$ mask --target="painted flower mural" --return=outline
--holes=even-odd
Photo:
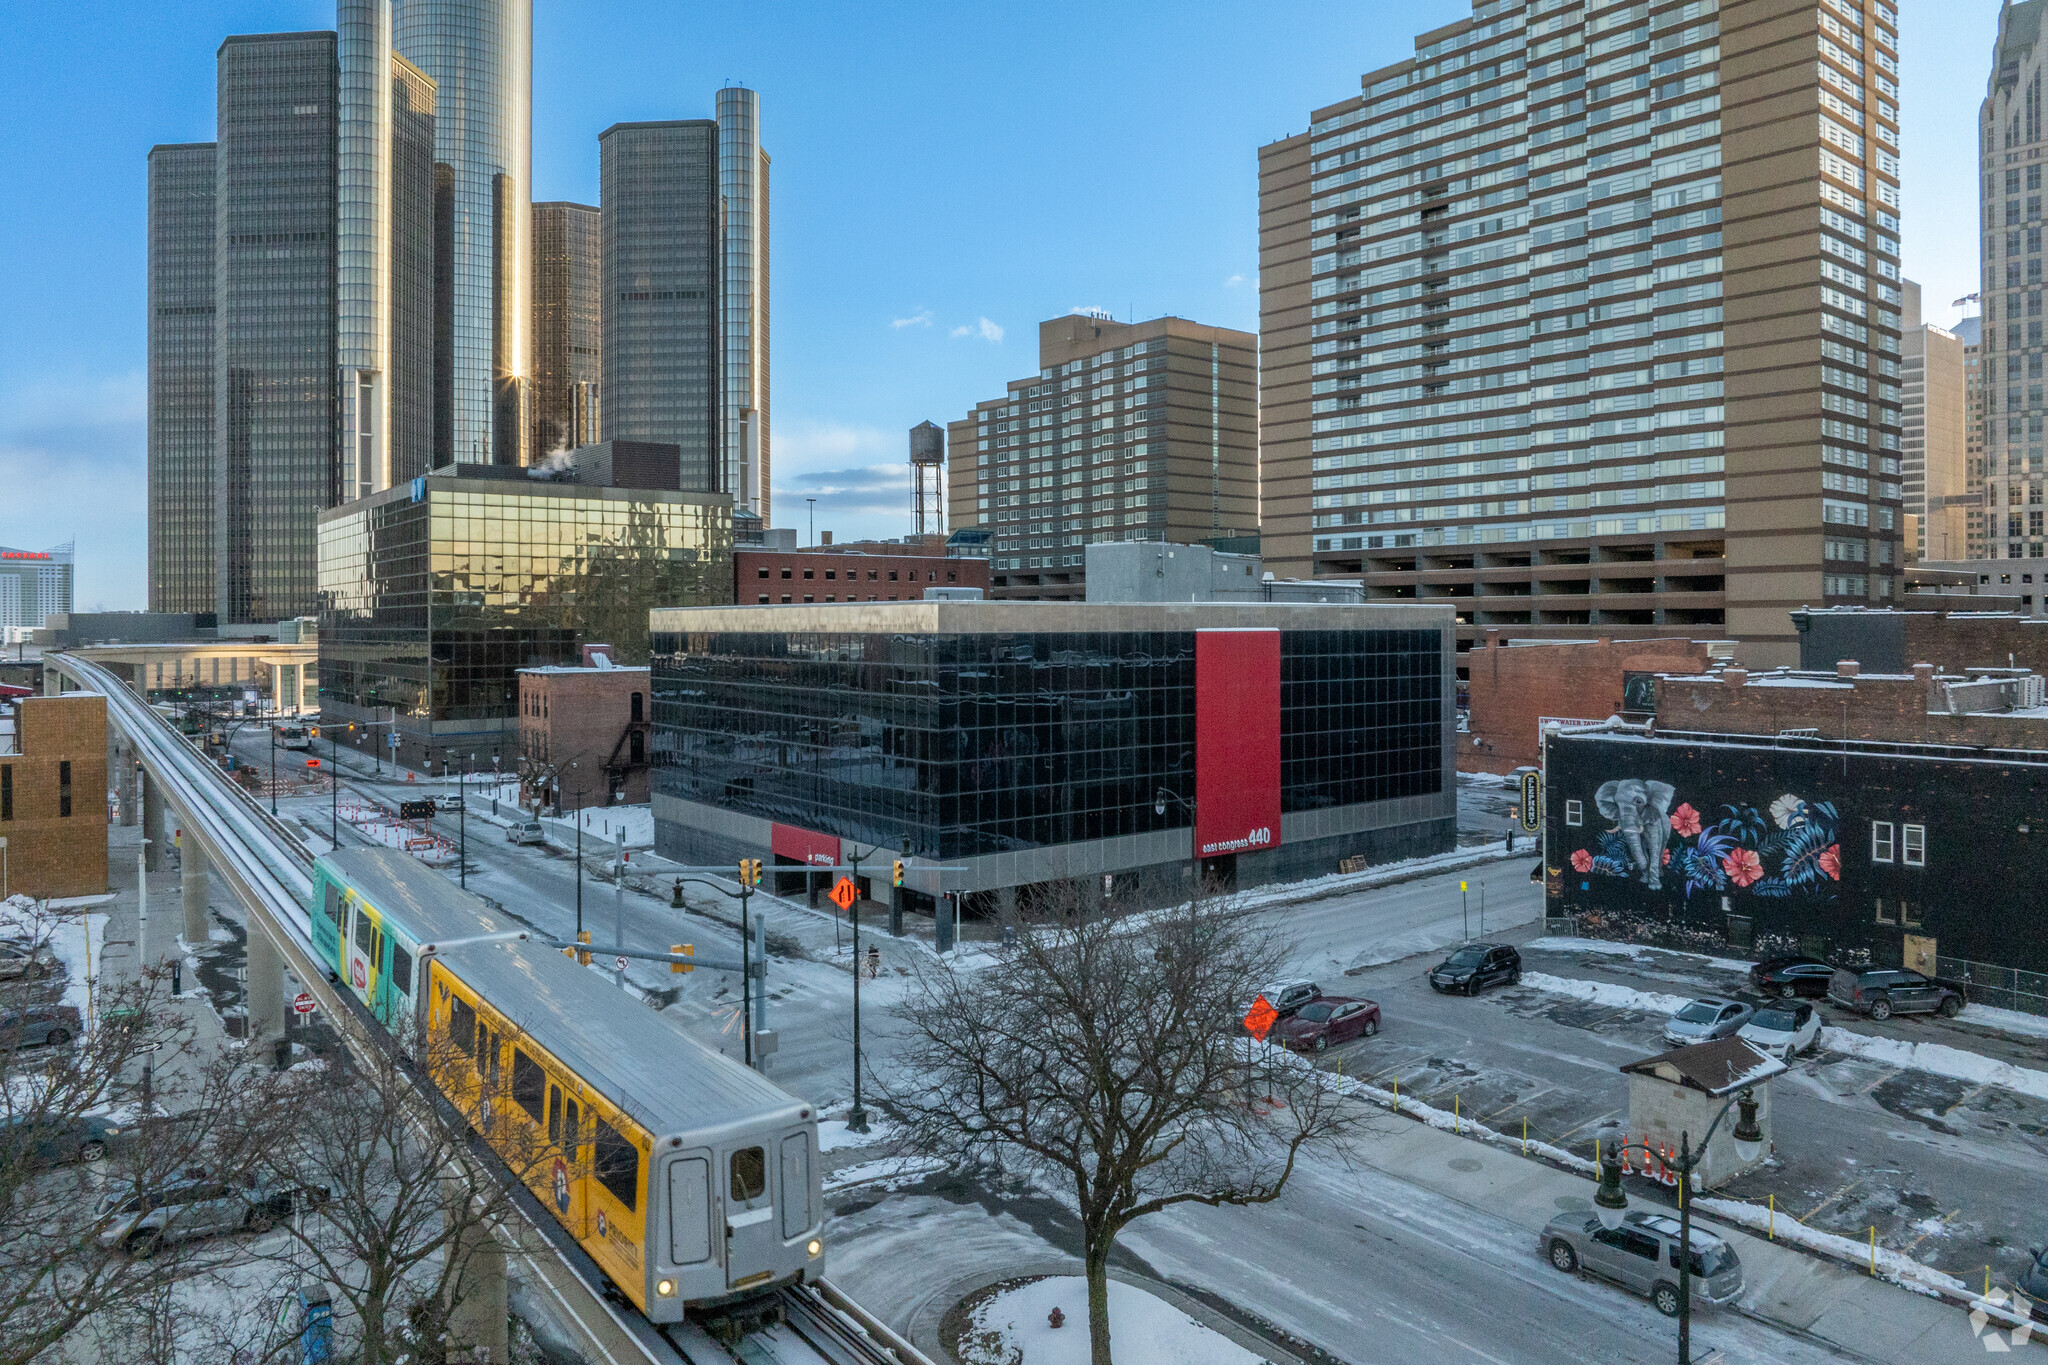
[[[1747,805],[1720,805],[1718,818],[1710,820],[1690,801],[1671,807],[1670,787],[1627,779],[1604,783],[1598,804],[1615,826],[1597,835],[1593,848],[1573,851],[1570,864],[1581,874],[1635,879],[1651,890],[1660,889],[1660,871],[1686,895],[1742,891],[1755,896],[1833,898],[1842,874],[1838,811],[1832,803],[1809,801],[1792,793],[1779,796],[1765,811]],[[1667,837],[1646,839],[1648,817],[1661,808],[1669,814],[1657,824],[1669,828]]]

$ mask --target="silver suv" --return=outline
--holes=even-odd
[[[107,1249],[119,1248],[140,1259],[153,1254],[159,1246],[245,1228],[258,1233],[268,1231],[277,1219],[290,1216],[299,1200],[314,1208],[326,1200],[326,1190],[294,1190],[259,1179],[236,1181],[198,1175],[151,1190],[141,1190],[128,1183],[104,1195],[98,1211],[105,1221],[99,1240]]]
[[[1609,1232],[1592,1213],[1562,1213],[1551,1219],[1541,1234],[1541,1252],[1555,1268],[1568,1273],[1581,1269],[1648,1297],[1662,1314],[1675,1317],[1679,1308],[1678,1278],[1680,1223],[1676,1217],[1660,1213],[1626,1212],[1619,1227]],[[1691,1231],[1691,1290],[1695,1303],[1726,1304],[1739,1297],[1744,1285],[1741,1267],[1733,1247],[1696,1227]]]
[[[538,819],[514,820],[506,826],[506,836],[509,841],[521,845],[539,845],[547,843],[545,832]]]

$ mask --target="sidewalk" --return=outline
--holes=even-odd
[[[1696,1208],[1693,1221],[1734,1246],[1744,1268],[1745,1288],[1737,1309],[1759,1320],[1872,1361],[1939,1362],[1980,1358],[1984,1349],[1974,1338],[1968,1312],[1929,1295],[1912,1291],[1709,1218]],[[1422,1123],[1390,1123],[1384,1136],[1352,1153],[1359,1162],[1457,1204],[1513,1221],[1528,1232],[1527,1246],[1509,1249],[1509,1254],[1537,1256],[1537,1237],[1551,1217],[1577,1200],[1590,1211],[1594,1182],[1485,1143],[1464,1139]],[[1632,1206],[1666,1212],[1665,1207],[1631,1195]]]

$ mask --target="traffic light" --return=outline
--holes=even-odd
[[[762,860],[757,858],[752,860],[751,879],[751,885],[760,886],[762,879]]]
[[[741,859],[738,864],[739,874],[739,881],[742,886],[759,886],[761,879],[761,859]]]
[[[686,957],[694,956],[694,946],[689,944],[671,945],[670,954]],[[679,974],[693,972],[695,967],[679,961],[671,961],[671,974]]]
[[[897,858],[893,863],[892,886],[901,887],[904,883],[904,872],[905,866],[903,860]]]
[[[316,726],[308,728],[309,738],[317,739],[320,735],[320,728]]]
[[[575,950],[575,955],[578,965],[587,966],[592,962],[591,954],[588,948],[584,946],[580,946]],[[577,941],[579,945],[588,945],[591,941],[591,932],[586,930],[577,932]]]

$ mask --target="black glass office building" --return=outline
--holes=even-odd
[[[713,119],[613,125],[600,135],[603,322],[602,407],[606,438],[674,444],[681,449],[683,487],[727,492],[721,458],[720,317],[721,206],[718,167],[719,126]]]
[[[215,201],[215,143],[157,145],[148,155],[148,482],[149,610],[174,613],[214,612],[217,588],[213,526],[216,497],[214,419],[216,280]]]
[[[278,620],[309,614],[315,609],[315,531],[319,511],[332,500],[335,444],[337,136],[338,65],[335,33],[327,32],[234,36],[218,52],[216,192],[217,310],[215,403],[218,456],[214,534],[218,614],[223,624]]]
[[[1340,860],[1362,855],[1374,861],[1440,851],[1455,842],[1449,612],[1437,608],[1250,604],[1034,604],[929,602],[655,612],[652,669],[657,849],[688,863],[767,855],[783,826],[893,851],[907,838],[916,858],[968,867],[928,890],[1000,891],[1034,883],[1188,867],[1196,772],[1197,632],[1218,629],[1279,629],[1279,831],[1272,845],[1210,864],[1242,885],[1338,870]]]
[[[611,643],[623,664],[646,661],[649,611],[659,606],[730,601],[731,516],[728,501],[717,495],[600,487],[535,479],[524,470],[458,464],[325,513],[320,517],[321,699],[328,720],[396,724],[401,758],[414,765],[498,752],[509,761],[517,752],[517,669],[579,663],[582,643]]]

